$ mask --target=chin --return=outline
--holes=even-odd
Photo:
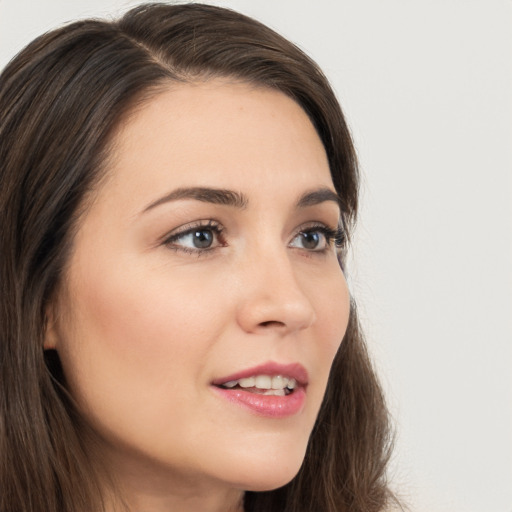
[[[304,453],[284,453],[279,449],[275,453],[263,460],[249,461],[245,460],[237,465],[236,477],[237,483],[236,487],[248,491],[260,492],[273,490],[288,484],[298,473],[302,465],[304,458]]]
[[[299,468],[295,471],[287,475],[277,475],[273,478],[269,478],[268,476],[263,477],[256,482],[251,482],[251,485],[244,486],[243,489],[246,491],[258,492],[271,491],[279,488],[284,486],[290,482],[294,478],[298,472]]]

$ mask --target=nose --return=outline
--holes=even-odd
[[[316,318],[315,310],[306,291],[302,289],[297,277],[297,272],[285,248],[279,254],[263,251],[258,257],[254,255],[245,262],[243,274],[240,280],[241,297],[238,303],[237,315],[239,324],[245,332],[253,333],[276,332],[282,336],[308,328],[315,322]]]

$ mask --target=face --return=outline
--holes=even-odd
[[[105,457],[116,475],[167,474],[185,486],[187,481],[238,489],[264,490],[284,485],[298,472],[324,393],[331,364],[346,330],[349,307],[347,287],[336,256],[336,232],[340,214],[324,148],[309,119],[297,104],[280,92],[220,80],[194,85],[174,85],[148,102],[128,119],[116,136],[106,178],[80,223],[65,275],[52,310],[53,321],[46,338],[46,346],[57,348],[69,388],[85,417],[103,443]]]

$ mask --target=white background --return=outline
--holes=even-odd
[[[512,512],[512,2],[508,0],[228,0],[216,2],[259,18],[294,41],[318,61],[334,85],[353,131],[363,173],[363,206],[350,269],[350,284],[361,311],[372,352],[386,389],[397,426],[397,445],[392,474],[394,486],[416,512]],[[107,0],[0,0],[0,67],[36,35],[60,23],[83,16],[112,14],[138,2]]]

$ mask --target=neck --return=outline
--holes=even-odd
[[[168,468],[156,467],[152,464],[142,464],[139,460],[137,464],[116,465],[112,487],[106,491],[106,505],[105,510],[109,512],[168,512],[172,511],[187,512],[243,512],[244,491],[229,486],[222,482],[208,478],[201,478],[196,475],[185,475],[181,472]]]
[[[169,512],[173,511],[188,512],[243,512],[243,493],[238,492],[234,493],[227,492],[223,493],[219,492],[210,492],[206,494],[198,492],[197,486],[194,492],[186,493],[182,490],[178,493],[170,491],[157,493],[132,489],[128,492],[124,491],[122,494],[122,498],[116,497],[108,501],[106,509],[109,512]]]

